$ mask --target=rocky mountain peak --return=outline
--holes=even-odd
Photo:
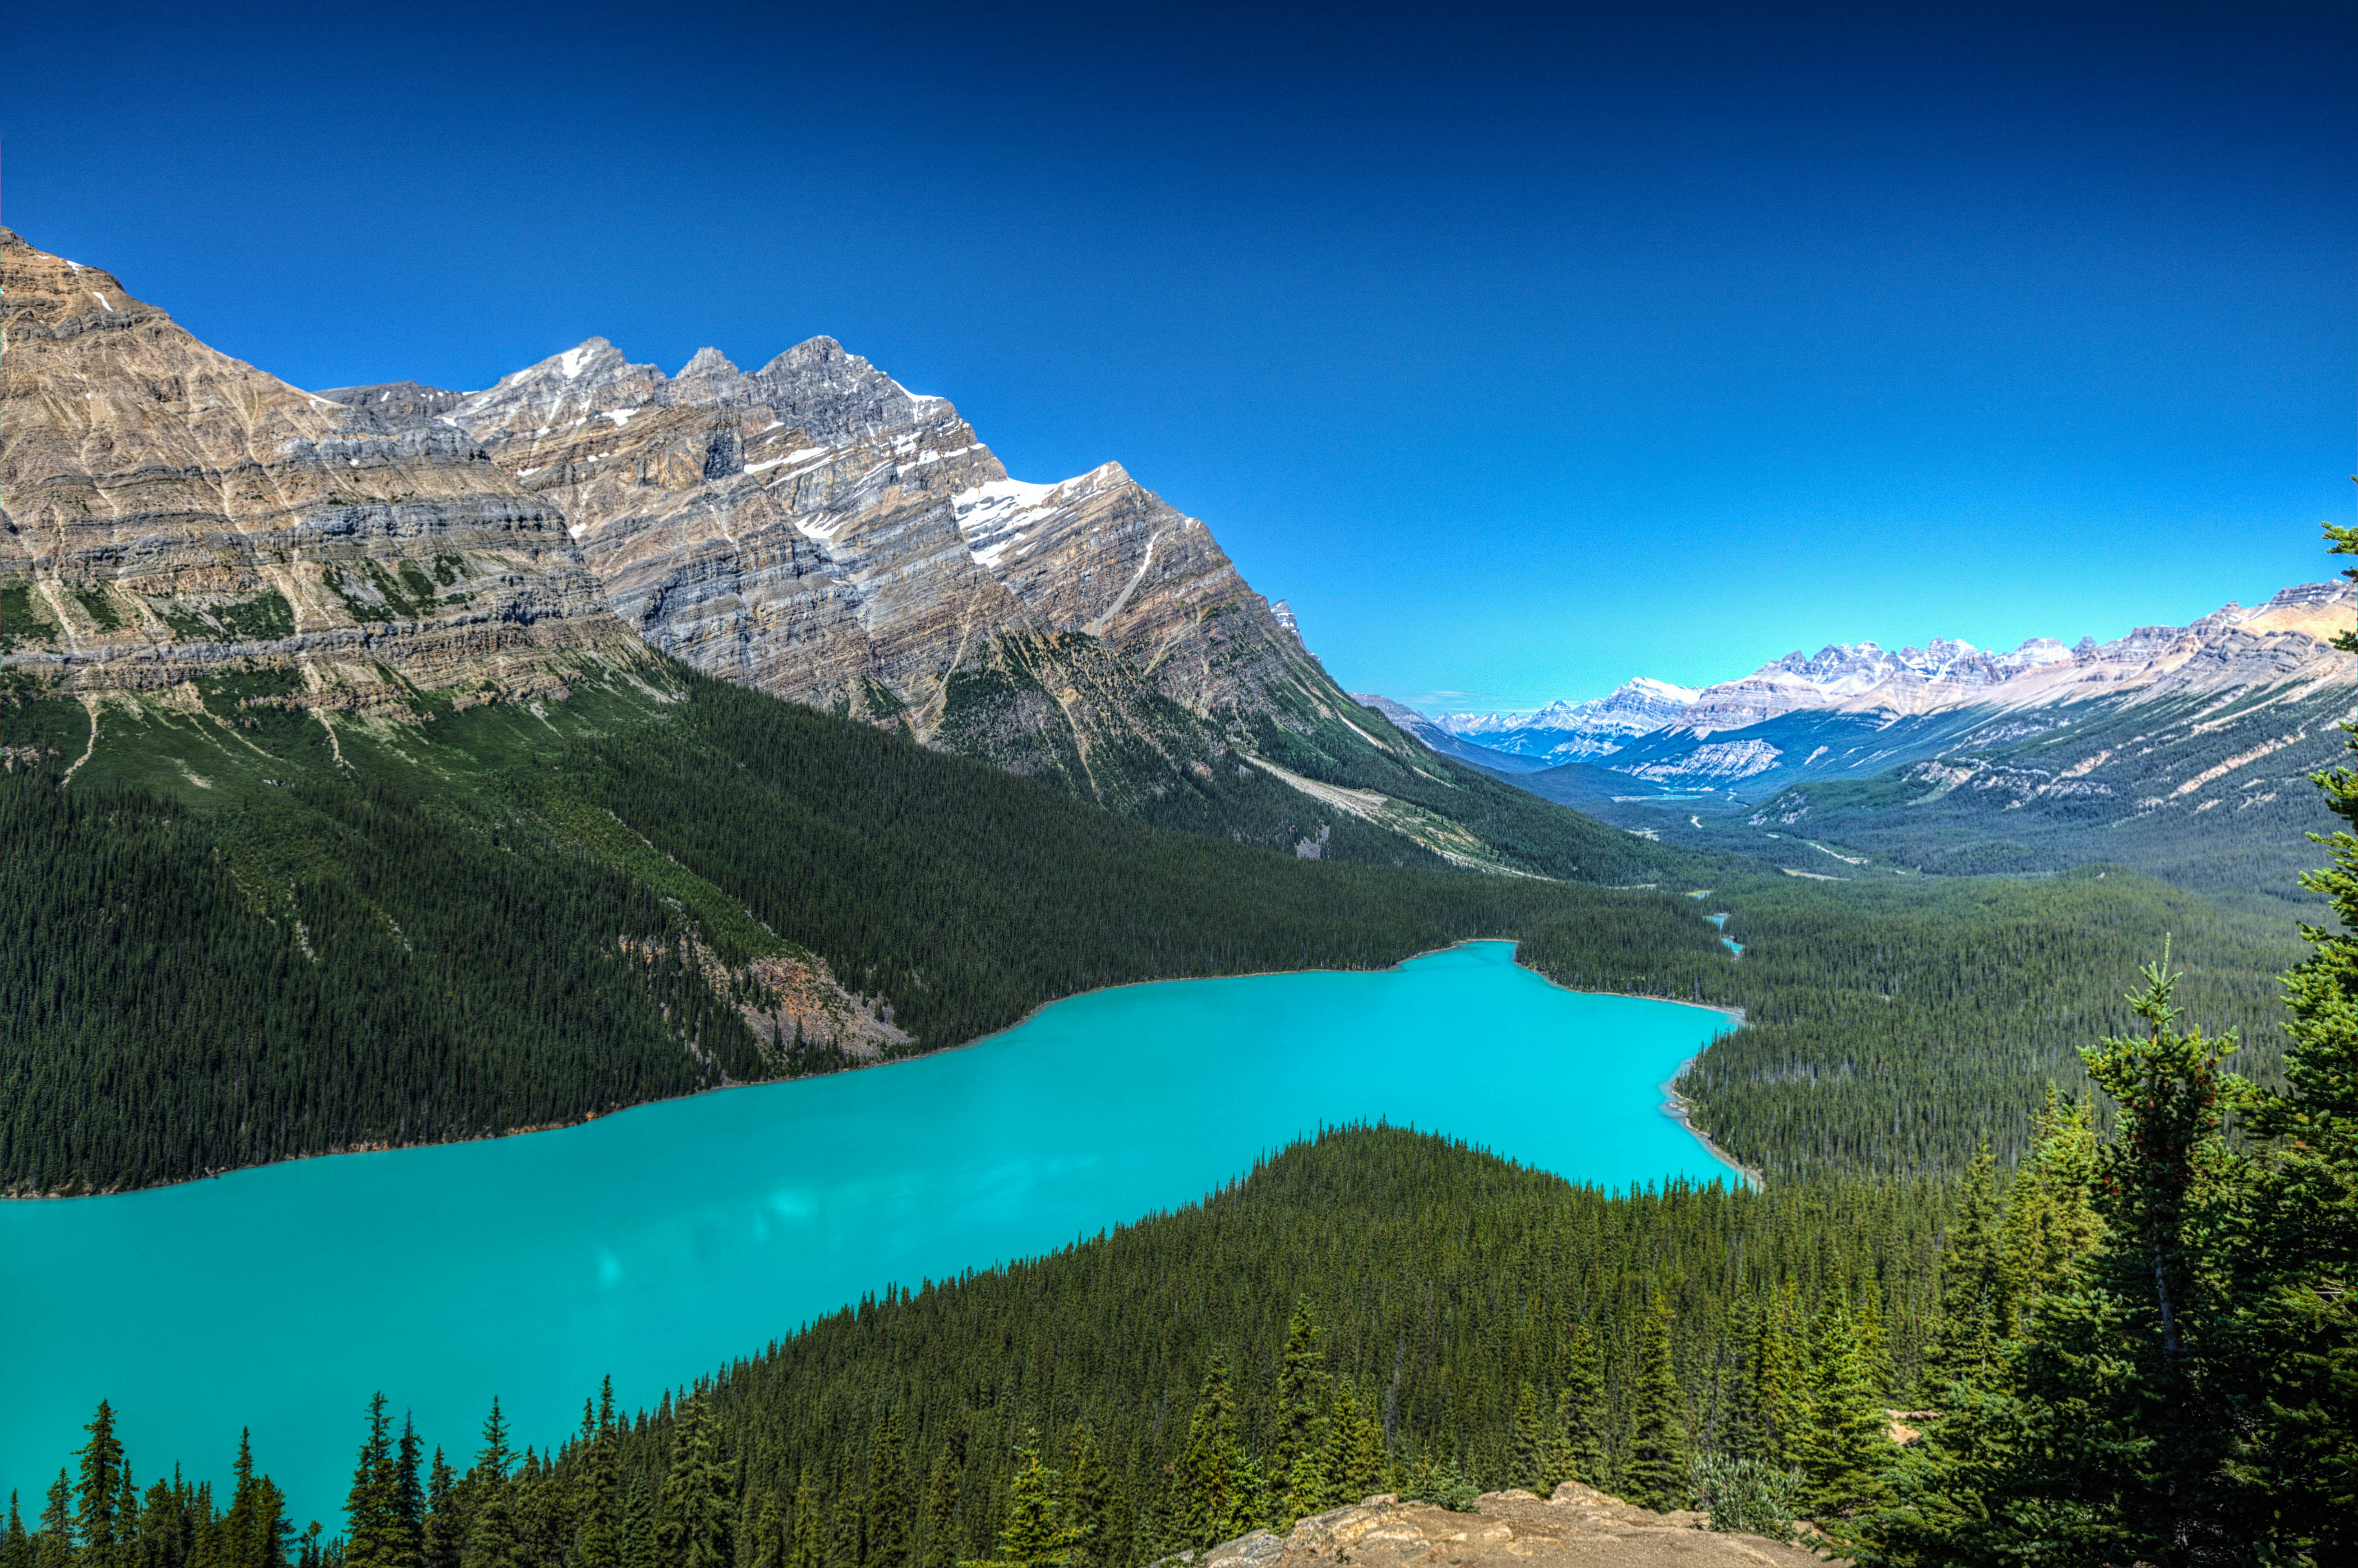
[[[460,431],[392,406],[352,407],[297,388],[203,344],[104,272],[36,250],[13,232],[0,232],[0,588],[23,590],[24,617],[0,643],[0,662],[78,690],[168,687],[231,659],[303,667],[307,701],[322,707],[401,705],[387,679],[507,691],[561,687],[551,655],[625,643],[555,514],[529,495]]]
[[[698,350],[687,363],[673,379],[676,382],[704,377],[738,377],[741,373],[717,348],[707,346]]]
[[[916,397],[861,356],[849,353],[836,339],[817,336],[784,351],[750,376],[755,400],[770,406],[780,423],[805,430],[813,439],[836,443],[853,437],[868,437],[915,422],[920,417],[955,417],[955,412],[942,399]]]

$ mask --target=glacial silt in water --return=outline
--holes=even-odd
[[[337,1528],[367,1397],[378,1388],[453,1454],[471,1452],[488,1398],[500,1394],[518,1445],[560,1440],[604,1372],[633,1407],[869,1292],[1034,1254],[1200,1196],[1321,1124],[1384,1119],[1455,1136],[1577,1180],[1608,1184],[1732,1173],[1665,1110],[1660,1086],[1729,1022],[1702,1008],[1565,991],[1513,964],[1511,944],[1486,941],[1374,973],[1323,972],[1133,986],[1070,999],[976,1046],[871,1070],[647,1106],[562,1131],[434,1148],[303,1161],[114,1198],[1,1205],[0,1482],[37,1503],[100,1398],[112,1400],[142,1484],[178,1460],[221,1488],[241,1425],[252,1425],[256,1459],[287,1490],[296,1518]]]

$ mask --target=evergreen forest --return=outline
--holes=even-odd
[[[1133,1568],[1384,1490],[1463,1509],[1485,1490],[1580,1480],[1652,1508],[1700,1507],[1715,1527],[1784,1534],[1811,1520],[1829,1548],[1864,1564],[2331,1564],[2358,1560],[2358,768],[2317,775],[2339,831],[2309,883],[2334,917],[2291,933],[2121,870],[1835,885],[1612,838],[1576,816],[1562,831],[1596,882],[1298,858],[1120,820],[1045,787],[654,665],[528,719],[508,704],[348,726],[273,702],[266,672],[178,719],[11,694],[1,889],[7,1176],[19,1192],[128,1185],[322,1147],[471,1134],[577,1117],[687,1087],[838,1066],[842,1058],[758,1037],[743,1011],[755,959],[810,957],[928,1049],[1001,1026],[1043,1000],[1122,978],[1373,963],[1476,934],[1518,936],[1525,961],[1565,984],[1742,1007],[1746,1020],[1681,1078],[1701,1126],[1768,1179],[1744,1186],[1587,1189],[1427,1133],[1353,1126],[1282,1152],[1220,1193],[1033,1260],[865,1299],[637,1411],[592,1389],[570,1441],[515,1452],[492,1393],[480,1433],[421,1433],[398,1418],[399,1390],[353,1390],[355,1463],[341,1520],[303,1526],[242,1441],[225,1497],[122,1451],[108,1404],[39,1499],[11,1498],[0,1568]],[[195,748],[214,729],[265,760],[236,778]]]

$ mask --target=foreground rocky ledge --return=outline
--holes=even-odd
[[[1710,1531],[1702,1514],[1691,1511],[1660,1514],[1625,1503],[1575,1482],[1566,1482],[1545,1502],[1520,1489],[1482,1495],[1473,1514],[1453,1512],[1425,1502],[1402,1503],[1390,1494],[1300,1520],[1285,1537],[1261,1530],[1204,1552],[1165,1560],[1195,1568],[1409,1568],[1446,1564],[1453,1568],[1505,1568],[1524,1559],[1535,1564],[1606,1568],[1715,1568],[1719,1565],[1770,1565],[1774,1568],[1818,1568],[1827,1561],[1803,1547],[1748,1535]]]

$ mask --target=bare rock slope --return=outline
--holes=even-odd
[[[595,338],[460,399],[446,416],[551,509],[562,512],[617,616],[650,643],[712,674],[813,706],[906,728],[918,739],[1065,783],[1112,806],[1215,777],[1269,724],[1315,745],[1368,749],[1412,762],[1421,751],[1357,708],[1238,573],[1201,521],[1180,514],[1111,462],[1057,485],[1016,481],[946,400],[915,395],[831,339],[816,338],[745,373],[714,350],[702,350],[674,377]]]
[[[633,649],[556,512],[491,461],[462,430],[395,409],[352,408],[300,390],[206,346],[105,273],[40,251],[0,229],[0,666],[78,692],[166,688],[233,660],[300,665],[310,704],[362,708],[400,702],[404,684],[483,695],[560,690],[564,660]]]
[[[1298,1521],[1285,1537],[1260,1530],[1194,1556],[1191,1568],[1802,1568],[1827,1561],[1801,1547],[1755,1536],[1709,1531],[1701,1514],[1656,1514],[1567,1481],[1545,1502],[1522,1490],[1483,1495],[1474,1514],[1455,1513],[1427,1503],[1402,1503],[1388,1495]]]

